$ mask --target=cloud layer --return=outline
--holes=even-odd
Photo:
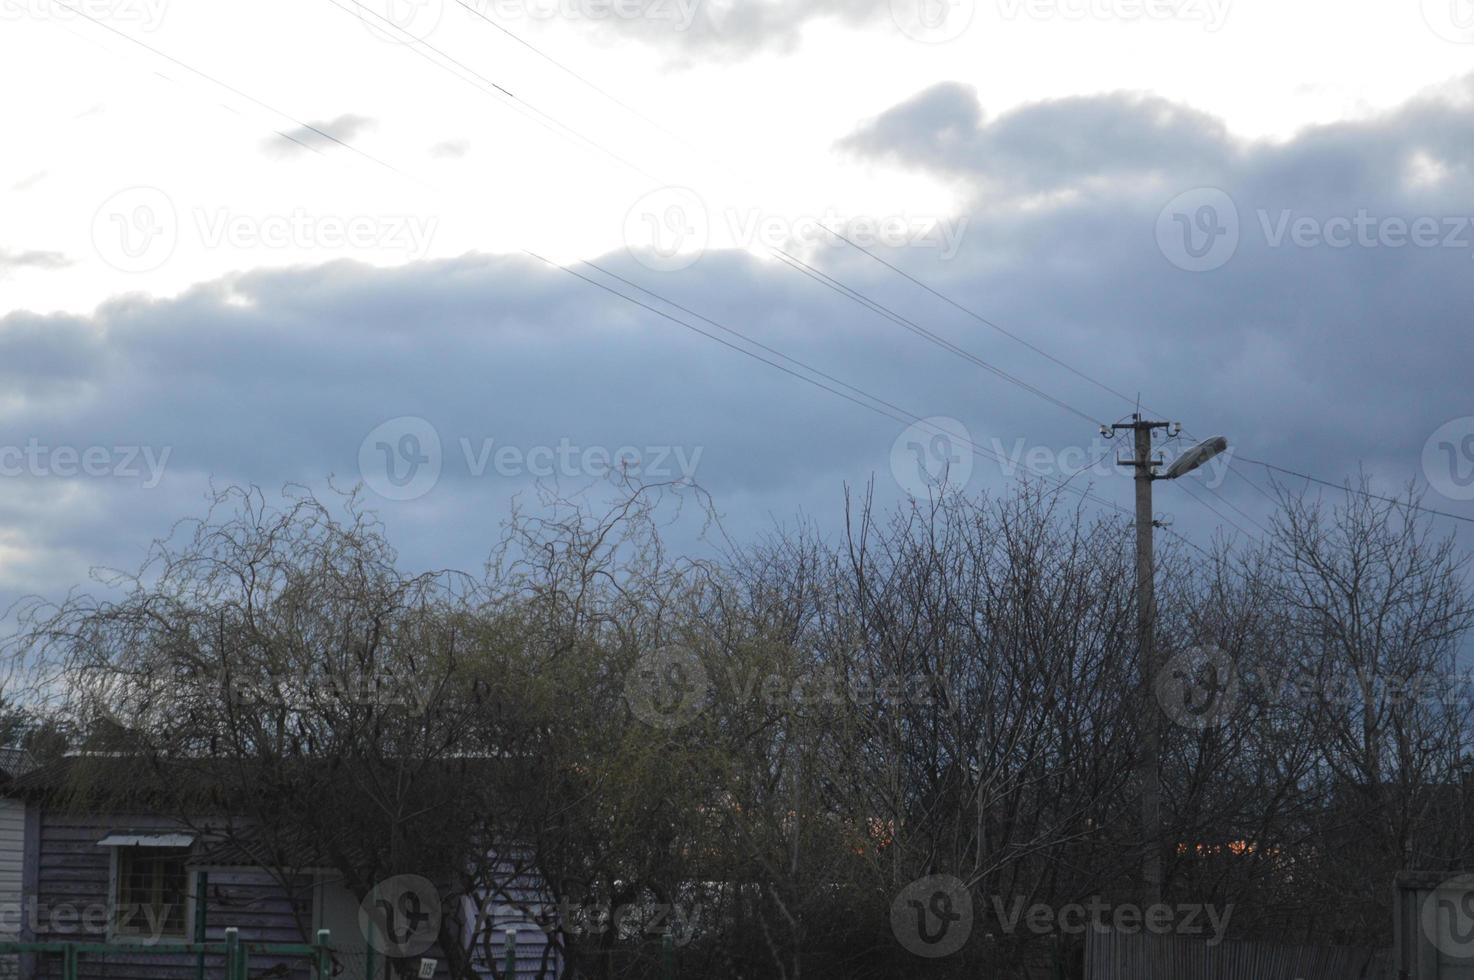
[[[0,513],[9,592],[70,582],[87,563],[130,564],[174,519],[197,512],[207,482],[354,484],[380,452],[426,455],[425,432],[380,427],[404,416],[427,423],[440,446],[438,480],[412,500],[377,499],[414,564],[474,564],[516,495],[534,486],[545,458],[566,487],[595,481],[589,465],[632,447],[648,463],[663,450],[666,477],[692,470],[741,534],[802,511],[832,521],[844,486],[875,477],[882,499],[901,499],[891,456],[901,426],[530,259],[474,254],[384,270],[351,263],[232,275],[164,301],[122,296],[84,317],[13,313],[0,320],[0,380],[7,408],[0,444],[51,454],[2,484]],[[845,283],[1104,422],[1143,404],[1204,436],[1226,433],[1241,454],[1336,478],[1364,465],[1385,490],[1424,477],[1423,443],[1447,421],[1471,416],[1469,320],[1474,304],[1474,177],[1465,152],[1474,132],[1469,80],[1376,118],[1311,129],[1280,145],[1237,140],[1213,117],[1151,97],[1111,94],[1040,103],[990,119],[972,89],[942,84],[882,112],[841,144],[862,165],[920,170],[966,189],[968,230],[957,258],[939,263],[934,250],[891,250],[884,257],[1074,367],[1063,369],[851,250],[822,249],[809,260]],[[1074,482],[1124,504],[1131,492],[1089,424],[935,347],[779,264],[736,253],[711,253],[683,272],[655,273],[623,253],[598,260],[643,285],[919,415],[957,418],[977,443],[1018,461],[1032,448],[1058,476],[1062,450],[1105,451],[1104,463]],[[1200,542],[1221,520],[1169,486],[1159,506]],[[1194,490],[1247,530],[1266,502],[1236,477],[1216,489],[1250,517]],[[95,473],[57,463],[57,447],[94,452]],[[1001,487],[1010,474],[980,460],[972,488]],[[1420,221],[1436,223],[1436,240],[1409,241]],[[1451,510],[1468,505],[1434,496],[1429,503]],[[167,461],[152,486],[148,459]]]

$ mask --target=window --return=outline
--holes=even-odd
[[[115,848],[115,869],[110,922],[111,939],[134,942],[156,942],[162,940],[181,940],[186,939],[188,895],[187,849],[178,847],[142,846],[124,846]]]

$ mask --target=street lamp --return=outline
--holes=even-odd
[[[1179,456],[1163,474],[1158,475],[1156,479],[1176,479],[1199,468],[1213,458],[1227,450],[1228,442],[1225,437],[1219,436],[1205,441]]]
[[[1144,851],[1142,873],[1145,904],[1154,905],[1162,900],[1162,859],[1163,845],[1160,809],[1161,708],[1156,702],[1155,686],[1159,668],[1154,645],[1155,600],[1154,588],[1152,483],[1159,479],[1174,480],[1193,471],[1228,449],[1227,439],[1221,436],[1207,440],[1179,456],[1166,471],[1158,475],[1151,445],[1153,432],[1159,428],[1175,436],[1182,431],[1181,423],[1150,421],[1136,413],[1130,423],[1116,423],[1111,431],[1130,430],[1134,433],[1135,458],[1117,462],[1135,468],[1136,496],[1136,549],[1138,637],[1142,680],[1143,746],[1139,773]]]

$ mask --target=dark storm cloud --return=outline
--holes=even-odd
[[[1212,117],[1153,98],[1115,94],[1038,103],[988,120],[971,89],[940,85],[882,114],[841,144],[861,156],[964,180],[973,193],[971,232],[956,288],[1008,322],[1034,324],[1055,350],[1073,345],[1075,363],[1146,394],[1147,405],[1186,418],[1200,434],[1224,429],[1244,453],[1339,477],[1362,462],[1388,486],[1417,476],[1423,443],[1442,422],[1474,414],[1468,393],[1474,350],[1468,338],[1474,301],[1474,171],[1463,148],[1474,138],[1474,77],[1373,118],[1308,128],[1283,144],[1234,140]],[[1224,249],[1197,272],[1190,251],[1210,245],[1209,230]],[[1206,231],[1193,224],[1209,200],[1219,200]],[[1069,192],[1049,206],[1030,198],[1039,192]]]
[[[281,132],[263,143],[263,148],[273,155],[288,156],[314,149],[324,149],[333,145],[335,141],[349,142],[362,133],[376,124],[376,120],[369,117],[351,114],[345,114],[328,121],[315,121],[303,126]]]
[[[1383,491],[1423,477],[1421,453],[1432,432],[1451,419],[1470,416],[1470,311],[1474,309],[1474,175],[1462,150],[1474,135],[1467,83],[1445,96],[1419,99],[1380,117],[1306,130],[1291,140],[1268,144],[1230,138],[1216,121],[1183,106],[1118,94],[1032,105],[989,120],[974,96],[956,85],[933,89],[876,119],[844,143],[853,153],[931,171],[974,188],[961,252],[949,262],[931,248],[894,249],[885,258],[1095,379],[1100,386],[1042,358],[854,251],[826,249],[810,260],[862,292],[1099,420],[1117,420],[1135,406],[1183,421],[1196,436],[1227,434],[1240,456],[1263,458],[1334,479],[1364,466]],[[382,270],[349,263],[251,273],[201,285],[171,300],[117,299],[84,318],[14,313],[0,320],[0,375],[10,394],[4,440],[171,448],[167,479],[145,493],[136,481],[92,481],[80,504],[57,494],[47,522],[28,523],[31,509],[1,494],[0,519],[25,531],[27,546],[128,565],[135,543],[194,511],[206,481],[321,484],[330,476],[352,484],[366,438],[385,419],[415,415],[432,425],[443,444],[444,472],[433,491],[407,505],[378,500],[416,566],[474,565],[527,479],[474,474],[466,455],[504,447],[675,447],[700,454],[696,479],[711,491],[736,537],[800,510],[828,522],[836,517],[844,483],[874,478],[882,501],[900,495],[891,474],[891,448],[903,428],[529,259],[473,255]],[[599,261],[721,322],[922,416],[951,416],[1020,470],[977,461],[972,489],[999,488],[1024,471],[1023,456],[1086,449],[1105,460],[1073,483],[1125,505],[1132,492],[1091,424],[925,343],[886,320],[782,266],[737,253],[712,253],[681,273],[653,273],[622,253]],[[1390,221],[1462,224],[1462,244],[1393,245],[1375,238],[1343,247],[1298,236],[1287,229],[1301,221],[1326,231],[1363,215],[1385,234]],[[1203,193],[1224,193],[1210,230],[1235,224],[1238,243],[1206,271],[1188,271]],[[1215,526],[1229,527],[1174,485],[1164,485],[1157,498],[1178,531],[1204,542]],[[1262,520],[1267,506],[1257,490],[1231,476],[1217,490],[1236,506]],[[1195,493],[1252,531],[1251,523],[1200,488]],[[1453,511],[1470,505],[1433,495],[1428,503]]]

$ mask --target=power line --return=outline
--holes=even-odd
[[[774,252],[787,264],[804,275],[899,325],[931,343],[1083,419],[1093,425],[1101,424],[1099,420],[990,363],[971,352],[953,343],[812,266],[782,249],[774,248]]]
[[[1409,509],[1443,517],[1466,523],[1474,523],[1473,518],[1419,505],[1409,500],[1403,500],[1373,493],[1369,491],[1352,487],[1348,484],[1338,484],[1270,463],[1243,456],[1239,456],[1246,462],[1274,471],[1345,492],[1359,495]]]
[[[871,306],[883,315],[904,326],[921,337],[958,355],[1012,383],[1020,386],[1062,408],[1094,424],[1099,424],[1098,420],[1086,413],[1075,408],[989,363],[971,352],[964,349],[929,330],[865,297],[860,297],[860,301]],[[638,110],[608,93],[604,88],[487,16],[465,0],[456,0],[457,3],[494,29],[499,31],[567,73],[594,92],[683,143],[684,140]],[[780,249],[773,249],[788,259],[789,264],[795,263],[807,270],[810,277],[821,276],[858,295],[856,291]],[[965,311],[1016,340],[1029,346],[1038,353],[1068,368],[1066,364],[1011,333],[970,311]],[[888,265],[885,261],[838,232],[819,221],[818,226],[836,237],[869,254],[878,261]],[[414,38],[402,29],[386,20],[417,43],[425,45],[450,60],[456,61],[434,46]],[[362,6],[360,0],[347,0],[358,6]],[[662,179],[646,172],[640,171],[653,179]],[[336,4],[339,0],[328,0]],[[1069,369],[1079,374],[1074,368]],[[1118,394],[1111,389],[1106,389]]]
[[[971,317],[1026,347],[1055,364],[1109,393],[1130,401],[1130,397],[1094,378],[973,310],[960,304],[823,222],[815,223],[826,232],[926,290]],[[688,146],[684,140],[638,110],[613,96],[605,89],[523,38],[485,15],[464,0],[456,0],[457,3],[491,26],[561,69],[593,91]],[[1069,410],[1094,423],[1094,419],[1070,407]],[[933,335],[928,337],[935,342],[940,339]],[[953,351],[970,356],[959,350]]]
[[[627,301],[700,334],[776,368],[792,376],[829,392],[893,420],[904,423],[909,421],[914,424],[927,425],[925,419],[890,403],[861,389],[838,380],[797,360],[782,354],[774,349],[761,344],[739,332],[723,326],[723,330],[738,336],[755,345],[800,366],[814,374],[831,380],[843,387],[856,392],[869,401],[864,401],[840,391],[812,378],[799,373],[714,335],[667,313],[578,273],[560,264],[552,262],[535,253],[524,250],[528,255],[561,269],[571,275]],[[63,1],[63,6],[122,38],[148,50],[156,55],[193,73],[275,114],[291,121],[304,129],[317,134],[329,141],[362,156],[400,176],[408,178],[418,183],[422,182],[381,159],[317,127],[303,121],[256,98],[233,86],[151,46],[144,42],[136,40],[81,10],[68,6]],[[1121,506],[1085,490],[1081,490],[1069,486],[1069,481],[1060,481],[1041,474],[1033,474],[1043,481],[1057,484],[1057,491],[1069,490],[1079,495],[1084,500],[1088,500],[1123,513],[1129,513]],[[1018,384],[1050,400],[1090,421],[1095,422],[1089,416],[1061,402],[1055,400],[1040,390],[976,358],[977,363],[1014,384]],[[923,334],[935,337],[928,331],[911,322],[858,293],[851,290],[856,300],[881,313],[895,318],[899,322],[908,323]],[[629,166],[639,169],[588,138],[584,137],[533,107],[529,105],[530,109],[596,148],[600,149]],[[963,440],[974,454],[991,460],[1003,466],[1008,462],[1001,456],[967,439]],[[462,64],[433,46],[414,38],[397,25],[370,10],[369,12],[416,42],[435,51],[448,61],[460,65]],[[467,70],[510,98],[523,102],[500,85],[488,79],[468,67]],[[1174,532],[1173,536],[1201,553],[1207,555],[1206,551],[1189,540]],[[650,290],[635,286],[645,292],[676,308],[685,309]],[[943,340],[937,339],[944,345],[971,359],[975,357]],[[352,13],[335,0],[328,0],[346,13]],[[289,135],[278,131],[278,134],[294,142],[300,142]],[[815,274],[816,281],[824,282],[824,280],[816,277],[824,275],[812,269]],[[365,10],[357,0],[349,0],[357,6]],[[454,72],[450,72],[465,81],[469,80]],[[449,71],[445,66],[433,61],[431,62]],[[900,415],[892,414],[886,408],[896,411]],[[954,435],[938,430],[937,434]],[[653,175],[646,173],[645,175],[657,180]],[[708,322],[715,323],[707,318],[701,317]],[[304,148],[313,149],[305,144]],[[624,283],[630,281],[621,279]],[[832,280],[837,284],[838,280]]]
[[[651,290],[590,262],[583,263],[667,305],[697,318],[803,369],[854,392],[860,396],[899,414],[892,414],[828,386],[699,328],[658,308],[529,250],[523,249],[524,253],[623,300],[780,370],[787,374],[897,421],[905,423],[926,424],[926,420],[915,413],[895,405],[858,387],[847,383],[758,341],[744,333],[696,312]],[[968,439],[964,441],[975,454],[1000,464],[1008,462],[1004,457]],[[1096,497],[1097,502],[1113,506],[1110,502]],[[937,429],[937,434],[953,435]]]
[[[409,39],[411,51],[486,95],[495,95],[465,76],[432,58],[419,48],[424,47],[482,82],[510,102],[504,102],[525,116],[530,112],[537,117],[534,121],[553,131],[582,142],[604,154],[613,160],[649,179],[660,182],[662,178],[648,171],[605,146],[575,130],[515,94],[505,87],[434,45],[416,37],[397,24],[358,0],[346,0],[360,10],[372,16]],[[337,0],[327,1],[350,16],[358,16]]]
[[[815,222],[818,226],[838,240],[961,312],[1107,393],[1143,408],[1136,399],[1078,368],[951,297],[823,222]],[[778,249],[786,257],[785,264],[827,285],[844,295],[901,324],[926,339],[955,353],[1094,424],[1096,420],[1080,410],[1005,372],[873,301],[837,280]],[[464,0],[455,1],[492,27],[556,66],[589,88],[627,111],[686,145],[683,139],[632,106],[620,100],[586,77],[485,15]],[[1248,461],[1353,493],[1365,492],[1242,457]],[[1267,534],[1262,525],[1211,487],[1204,488]],[[1235,470],[1230,463],[1230,471],[1276,505],[1275,497],[1246,475]],[[1414,507],[1420,511],[1474,523],[1472,519],[1429,508]],[[1377,499],[1393,499],[1367,494]]]
[[[1225,515],[1206,500],[1196,494],[1186,481],[1178,481],[1179,488],[1183,490],[1190,498],[1211,512],[1222,521],[1241,533],[1247,538],[1251,536],[1243,527]]]
[[[896,273],[967,315],[1022,345],[1095,386],[1130,403],[1134,401],[1132,397],[1121,392],[1083,372],[1073,366],[946,295],[838,231],[819,222],[820,227],[837,239],[854,248],[878,263]]]
[[[747,342],[852,392],[861,397],[855,397],[734,344],[643,302],[525,249],[526,254],[563,270],[571,275],[658,315],[791,375],[896,421],[926,425],[923,418],[879,397],[841,381],[833,376],[789,356],[742,333],[701,315],[631,281],[591,263],[586,264],[675,308],[681,310],[742,339]],[[247,93],[125,34],[82,11],[69,8],[113,33],[143,47],[173,63],[289,120],[303,128],[321,135],[332,142],[372,160],[402,176],[409,176],[391,165],[340,139],[259,100]],[[1007,463],[1004,457],[965,439],[973,452],[1000,464]],[[1120,510],[1119,506],[1087,492],[1075,490],[1084,498]],[[478,74],[486,82],[510,97],[515,98],[508,90]],[[373,11],[368,10],[386,24],[404,33],[402,28]],[[340,9],[352,13],[335,0],[328,0]],[[349,0],[357,6],[362,7],[358,0]],[[425,45],[442,54],[433,45]],[[445,56],[450,61],[459,64],[455,59]]]
[[[895,421],[926,425],[926,420],[918,415],[827,374],[760,342],[737,330],[689,309],[659,293],[589,262],[583,263],[675,309],[682,311],[808,371],[854,392],[876,404],[863,401],[721,338],[656,307],[529,250],[522,250],[528,255],[625,301],[790,375]],[[1034,477],[1057,486],[1056,492],[1067,490],[1087,500],[1130,515],[1124,507],[1088,491],[1069,486],[1069,480],[1062,481],[1035,472]],[[972,453],[1003,466],[1008,461],[999,454],[968,439],[962,439]],[[1209,553],[1182,535],[1171,532],[1174,537],[1208,557]],[[956,436],[933,427],[935,434]],[[899,413],[900,417],[876,405],[884,406]]]
[[[583,260],[582,264],[596,270],[604,275],[657,300],[677,310],[734,336],[760,349],[855,393],[893,410],[903,416],[913,417],[904,409],[845,382],[827,373],[706,316],[673,301],[668,298],[589,260]],[[529,252],[544,263],[548,260]],[[906,418],[890,416],[896,420],[904,422]],[[619,296],[618,291],[608,290]],[[760,358],[765,363],[773,363]],[[560,265],[565,271],[570,271]]]
[[[783,261],[802,273],[879,314],[904,325],[925,338],[989,370],[1052,403],[1094,424],[1099,424],[1096,419],[1035,387],[984,362],[965,350],[957,347],[874,300],[783,250],[773,249]],[[1188,496],[1248,538],[1252,536],[1246,530],[1196,494],[1189,491]],[[1208,491],[1263,532],[1270,533],[1262,525],[1212,488],[1205,486]],[[1068,477],[1067,483],[1100,461],[1095,460]]]
[[[1087,413],[988,362],[977,355],[955,344],[781,249],[772,249],[788,266],[928,341],[1092,424],[1098,425],[1099,421]],[[364,10],[409,39],[415,52],[444,70],[451,71],[445,65],[435,61],[419,50],[422,45],[478,78],[506,97],[526,104],[539,115],[566,132],[653,180],[661,179],[515,96],[511,91],[433,45],[413,36],[398,25],[366,7],[358,0],[348,0],[360,9]],[[831,234],[994,329],[1112,394],[1130,400],[1128,396],[1107,386],[984,317],[954,301],[835,230],[820,222],[819,226]],[[638,110],[612,95],[589,79],[488,17],[462,0],[457,0],[458,4],[484,22],[540,56],[605,98],[683,143],[680,138]],[[852,386],[805,365],[805,369],[825,377],[849,390],[855,390]],[[662,301],[691,315],[699,315],[660,296]],[[792,363],[792,358],[764,345],[757,345]],[[626,279],[616,277],[626,284],[645,292],[650,292]],[[1061,486],[1067,486],[1078,474],[1078,470]],[[705,321],[726,330],[722,325],[701,316]],[[470,83],[464,76],[452,71],[457,78]],[[337,0],[328,1],[348,12]],[[866,393],[867,398],[883,401]],[[607,275],[613,274],[601,269]]]
[[[303,128],[400,176],[421,183],[417,179],[379,158],[309,123],[304,122],[208,73],[196,68],[152,46],[125,33],[82,9],[70,5],[64,0],[56,0],[60,5],[115,35],[156,55],[278,116],[288,119]],[[277,130],[279,135],[305,146],[301,141]]]
[[[833,283],[854,295],[848,296],[930,342],[992,373],[999,378],[1017,386],[1093,424],[1100,424],[1097,419],[994,365],[925,328],[829,277],[793,256],[778,249],[787,261],[802,266],[815,281],[830,280],[830,288],[836,288]],[[364,10],[409,39],[415,52],[445,70],[450,70],[418,49],[424,47],[435,52],[447,61],[474,75],[506,96],[528,105],[538,114],[587,143],[654,180],[660,179],[567,126],[515,96],[507,89],[451,56],[436,46],[415,37],[393,22],[367,7],[359,0],[346,0],[360,9]],[[501,27],[472,8],[466,8],[477,14],[483,21],[515,38],[531,49],[537,50],[534,46]],[[589,80],[545,55],[551,61],[568,71],[585,84],[598,90]],[[328,0],[335,6],[351,14],[338,0]],[[470,82],[463,76],[451,71],[459,79]],[[473,85],[481,92],[485,90]]]
[[[1092,416],[1007,373],[868,297],[834,277],[819,270],[782,249],[772,248],[785,264],[844,296],[901,325],[922,338],[965,359],[1093,424],[1100,424]],[[1101,389],[1130,403],[1131,397],[1087,374],[973,310],[957,302],[826,224],[817,222],[825,231],[973,318]],[[455,1],[489,24],[560,68],[587,86],[643,120],[684,143],[680,138],[633,107],[612,96],[602,88],[472,7],[463,0]],[[1261,530],[1267,532],[1259,523],[1210,486],[1207,490]],[[1189,494],[1224,520],[1229,520],[1201,499]],[[1255,482],[1238,475],[1261,493],[1266,493]]]
[[[623,101],[604,88],[539,48],[490,17],[466,0],[454,0],[459,5],[484,22],[561,70],[604,98],[685,146],[695,149],[681,137],[633,106]]]

